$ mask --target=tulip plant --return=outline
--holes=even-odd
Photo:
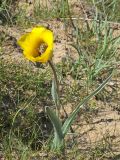
[[[64,145],[65,137],[74,121],[78,113],[84,106],[84,104],[88,102],[88,100],[94,96],[99,92],[100,92],[110,79],[112,75],[112,72],[104,82],[94,91],[89,95],[82,100],[75,108],[74,110],[68,117],[64,122],[63,125],[59,117],[60,104],[59,97],[59,86],[56,73],[55,68],[52,62],[53,50],[53,32],[50,30],[44,27],[38,26],[40,27],[35,27],[31,32],[24,35],[18,40],[18,45],[23,49],[23,53],[27,59],[33,62],[39,62],[44,63],[48,62],[53,72],[54,78],[52,85],[52,96],[58,111],[59,112],[56,112],[52,109],[50,107],[46,107],[46,112],[51,121],[53,125],[54,131],[54,137],[52,142],[51,143],[51,149],[57,151],[62,151],[60,150],[64,149]]]

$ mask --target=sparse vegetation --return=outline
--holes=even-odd
[[[1,0],[0,5],[0,159],[11,160],[30,160],[34,159],[39,160],[63,159],[88,160],[101,160],[120,159],[120,147],[119,143],[120,137],[120,120],[119,116],[120,110],[119,104],[120,92],[120,74],[119,70],[120,66],[120,48],[120,14],[119,10],[120,4],[118,0],[103,0],[99,1],[95,0],[78,1],[58,0],[42,1],[38,0],[32,1]],[[45,110],[46,106],[53,110],[56,109],[54,101],[52,100],[51,89],[53,74],[47,63],[45,64],[32,63],[25,60],[21,50],[17,45],[17,40],[23,33],[31,31],[31,27],[39,25],[46,26],[54,32],[55,40],[54,45],[55,45],[53,61],[56,69],[59,81],[61,110],[60,111],[60,119],[63,124],[72,111],[75,110],[75,106],[80,103],[83,99],[95,90],[107,77],[113,71],[112,78],[101,92],[96,95],[89,101],[84,104],[82,109],[77,115],[75,122],[71,126],[70,130],[65,138],[65,146],[63,155],[59,152],[55,152],[49,149],[53,138],[53,127]]]

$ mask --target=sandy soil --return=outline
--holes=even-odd
[[[91,115],[89,123],[85,120],[83,116],[80,114],[76,121],[75,125],[73,127],[75,131],[75,135],[78,139],[80,149],[87,149],[87,147],[95,146],[95,145],[101,141],[105,143],[109,144],[110,141],[112,141],[113,147],[116,153],[120,153],[120,109],[119,111],[120,103],[120,97],[118,94],[118,100],[115,104],[114,102],[110,103],[104,103],[100,101],[97,103],[101,106],[97,115]],[[55,39],[54,54],[53,60],[55,64],[56,63],[60,62],[63,58],[67,56],[68,52],[71,53],[72,58],[77,58],[77,53],[69,47],[70,41],[69,37],[71,33],[70,31],[69,33],[69,28],[67,31],[64,24],[61,19],[53,19],[55,20],[44,21],[40,21],[39,25],[49,26],[49,28],[53,30]],[[25,62],[24,56],[23,55],[20,49],[17,45],[16,43],[18,38],[23,34],[27,32],[31,31],[32,28],[26,29],[19,29],[15,27],[1,26],[0,27],[0,35],[4,34],[6,35],[5,40],[1,54],[1,58],[6,59],[4,60],[14,62],[16,63]],[[80,8],[78,3],[74,1],[74,4],[72,0],[73,9],[74,7],[77,13],[78,11],[79,13]],[[116,36],[120,35],[120,26],[118,26],[114,33],[115,37]],[[68,114],[71,112],[71,104],[68,104],[67,108]],[[118,79],[117,78],[118,83],[118,87],[120,87],[120,83]]]

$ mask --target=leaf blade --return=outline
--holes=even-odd
[[[107,79],[106,77],[106,80],[93,92],[85,98],[82,100],[83,101],[79,103],[76,108],[68,118],[67,118],[62,127],[62,131],[64,136],[66,135],[71,125],[75,119],[77,115],[77,114],[82,107],[82,105],[83,105],[91,98],[101,91],[110,79],[112,76],[112,72],[108,77]]]
[[[50,119],[53,125],[54,129],[54,137],[53,142],[52,149],[60,149],[63,145],[64,137],[63,139],[62,127],[61,123],[59,119],[56,115],[54,111],[48,107],[46,107],[46,112]]]

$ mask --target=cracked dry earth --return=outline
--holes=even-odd
[[[107,148],[111,149],[111,152],[115,153],[120,154],[120,112],[114,109],[107,104],[102,104],[100,101],[100,105],[104,105],[104,108],[100,108],[98,112],[97,116],[91,117],[91,121],[89,118],[89,122],[82,121],[82,118],[78,118],[77,121],[76,125],[74,126],[76,131],[75,133],[79,135],[78,137],[80,145],[80,149],[85,149],[96,146],[99,144],[100,145],[104,144],[105,145],[111,145]]]

